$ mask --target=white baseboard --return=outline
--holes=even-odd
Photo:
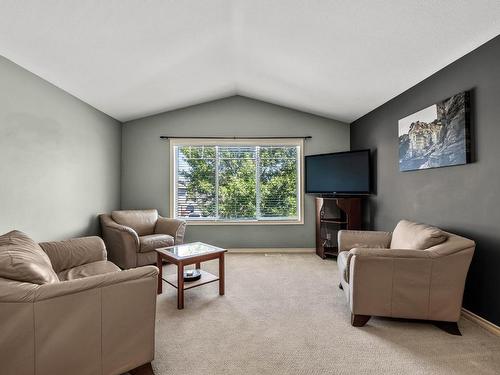
[[[232,249],[227,249],[229,254],[230,253],[255,254],[275,253],[294,254],[314,253],[316,248],[230,248]]]
[[[500,327],[491,322],[490,322],[483,318],[471,312],[466,309],[462,308],[462,316],[467,319],[477,324],[491,333],[500,336]]]

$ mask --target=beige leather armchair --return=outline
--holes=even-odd
[[[338,237],[339,253],[337,261],[340,274],[340,287],[343,289],[351,310],[351,323],[355,326],[363,326],[371,316],[379,316],[430,320],[441,323],[436,324],[450,333],[460,334],[456,323],[460,317],[465,280],[475,248],[474,241],[443,231],[437,228],[402,220],[398,224],[393,232],[361,231],[339,231]]]
[[[120,374],[140,368],[152,372],[150,363],[154,357],[155,311],[158,268],[151,266],[123,271],[106,259],[106,249],[100,237],[89,237],[57,242],[48,242],[38,245],[22,232],[12,231],[0,237],[0,373],[4,375],[57,375]]]
[[[161,217],[156,209],[148,210],[129,210],[113,211],[111,215],[105,214],[100,215],[100,219],[103,237],[107,247],[110,260],[123,269],[127,269],[145,265],[156,264],[157,256],[154,250],[157,248],[181,244],[182,245],[186,226],[186,222],[182,220],[173,219]]]

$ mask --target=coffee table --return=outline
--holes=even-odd
[[[227,250],[200,242],[196,242],[161,248],[156,249],[157,255],[157,265],[159,269],[158,282],[158,294],[162,294],[162,280],[166,282],[177,289],[177,305],[178,309],[184,309],[184,291],[196,287],[217,281],[219,281],[219,294],[224,295],[225,284],[224,267],[224,254]],[[201,278],[195,281],[185,282],[184,277],[184,266],[195,264],[197,269],[201,274]],[[201,270],[201,262],[210,261],[208,260],[219,259],[219,275],[217,276],[205,271]],[[168,275],[163,277],[162,267],[164,260],[177,265],[177,274]]]

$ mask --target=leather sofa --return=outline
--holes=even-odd
[[[157,281],[158,268],[150,266],[123,271],[106,259],[106,251],[103,241],[98,237],[86,237],[57,242],[36,243],[22,232],[12,231],[0,237],[0,373],[4,375],[84,375],[95,374],[104,375],[119,374],[145,369],[152,373],[150,362],[154,359],[154,343]]]
[[[145,265],[156,264],[157,256],[154,250],[161,247],[166,247],[183,243],[184,236],[186,225],[186,221],[161,217],[156,209],[151,209],[147,210],[129,210],[113,211],[111,215],[107,214],[100,215],[102,234],[108,250],[109,258],[116,264],[123,269],[127,269]]]
[[[430,320],[441,323],[436,324],[450,333],[459,334],[457,323],[460,317],[465,280],[475,248],[475,242],[430,226],[402,220],[397,225],[393,232],[341,230],[338,235],[339,254],[337,260],[340,277],[340,288],[343,289],[351,310],[351,323],[355,326],[363,326],[371,316],[379,316],[401,318]]]

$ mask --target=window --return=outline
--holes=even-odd
[[[302,167],[303,139],[269,140],[216,140],[176,139],[171,141],[171,176],[173,188],[171,192],[171,213],[173,217],[184,219],[197,224],[207,223],[238,224],[250,223],[303,224],[302,213]]]

